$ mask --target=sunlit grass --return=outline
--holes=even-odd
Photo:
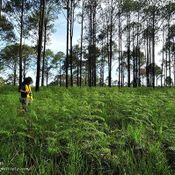
[[[123,175],[146,174],[144,175],[159,174],[171,175],[175,174],[175,113],[175,89],[171,88],[157,89],[156,90],[143,88],[134,89],[122,88],[68,88],[70,89],[56,87],[42,88],[40,92],[33,94],[34,98],[33,104],[30,106],[28,114],[20,111],[19,96],[17,89],[10,87],[0,87],[0,115],[1,119],[0,126],[0,162],[3,162],[3,166],[7,167],[30,168],[30,173],[37,174],[73,174],[77,175],[104,174],[119,174]],[[8,174],[5,170],[3,174]]]

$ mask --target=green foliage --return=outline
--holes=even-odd
[[[0,128],[0,141],[1,139],[0,152],[1,162],[7,167],[25,167],[30,168],[30,174],[64,174],[69,175],[110,174],[125,174],[129,175],[138,174],[145,174],[143,175],[154,174],[171,175],[175,174],[174,166],[175,164],[175,127],[174,123],[175,113],[175,104],[174,100],[175,94],[175,89],[171,88],[159,89],[154,90],[145,88],[131,89],[125,88],[121,89],[113,88],[69,88],[69,89],[54,87],[44,88],[38,93],[33,93],[34,101],[28,113],[22,113],[18,99],[17,89],[2,86],[0,89],[0,113],[1,119]],[[25,174],[27,172],[20,172]]]
[[[18,60],[19,56],[19,44],[15,43],[16,44],[8,45],[1,50],[0,57],[0,71],[2,67],[2,70],[7,70],[9,69],[13,71],[14,73],[14,75],[10,75],[9,73],[9,79],[14,79],[15,73],[17,69]],[[24,71],[25,75],[28,70],[29,66],[30,61],[31,63],[32,56],[34,56],[35,55],[34,50],[33,48],[27,45],[22,45],[23,53],[22,60],[25,67]]]
[[[15,35],[13,31],[14,28],[11,22],[9,22],[5,16],[0,16],[0,38],[3,40],[11,41],[15,39]]]

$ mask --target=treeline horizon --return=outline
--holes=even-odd
[[[0,51],[0,71],[10,70],[14,73],[8,75],[8,81],[14,85],[20,84],[29,70],[36,71],[36,91],[38,91],[40,86],[48,85],[50,77],[54,76],[52,84],[69,87],[70,86],[103,86],[107,85],[110,87],[114,85],[121,87],[125,86],[132,87],[138,87],[145,86],[150,87],[161,86],[175,86],[175,80],[175,3],[168,0],[121,0],[117,1],[113,0],[26,0],[0,0],[0,36],[1,42],[5,45]],[[55,54],[48,47],[50,41],[50,37],[53,33],[55,29],[55,21],[59,19],[59,13],[65,14],[67,28],[66,29],[67,36],[65,39],[66,53],[59,51]],[[73,45],[74,29],[75,22],[80,24],[81,29],[80,40],[76,45]],[[159,66],[155,51],[158,43],[162,47],[160,51],[161,57],[161,62]],[[32,45],[28,45],[24,44],[24,39],[32,41]],[[115,80],[112,80],[112,75],[115,71],[116,75]],[[117,69],[113,71],[115,63]],[[107,69],[107,76],[105,80],[106,72]]]

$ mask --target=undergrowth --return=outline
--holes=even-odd
[[[30,107],[29,112],[25,113],[21,112],[19,101],[19,95],[16,88],[9,87],[0,87],[0,116],[1,120],[0,125],[0,174],[8,175],[9,174],[27,174],[46,175],[50,174],[57,175],[93,175],[97,174],[102,175],[150,175],[154,174],[159,175],[171,175],[175,174],[175,88],[154,89],[144,88],[132,89],[124,88],[120,89],[116,88],[68,88],[68,89],[56,87],[42,88],[39,93],[34,93],[34,99],[33,103]]]

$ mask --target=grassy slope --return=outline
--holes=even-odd
[[[42,89],[39,93],[34,94],[34,101],[28,113],[23,115],[19,108],[19,94],[13,88],[0,87],[0,115],[1,119],[0,126],[0,162],[3,162],[5,167],[32,167],[30,173],[35,174],[60,174],[88,174],[125,174],[129,175],[138,174],[146,175],[157,174],[175,174],[175,89],[143,89],[93,88],[73,88],[67,89],[54,87]],[[26,170],[21,170],[20,173],[28,174]],[[7,174],[7,170],[0,173]]]

